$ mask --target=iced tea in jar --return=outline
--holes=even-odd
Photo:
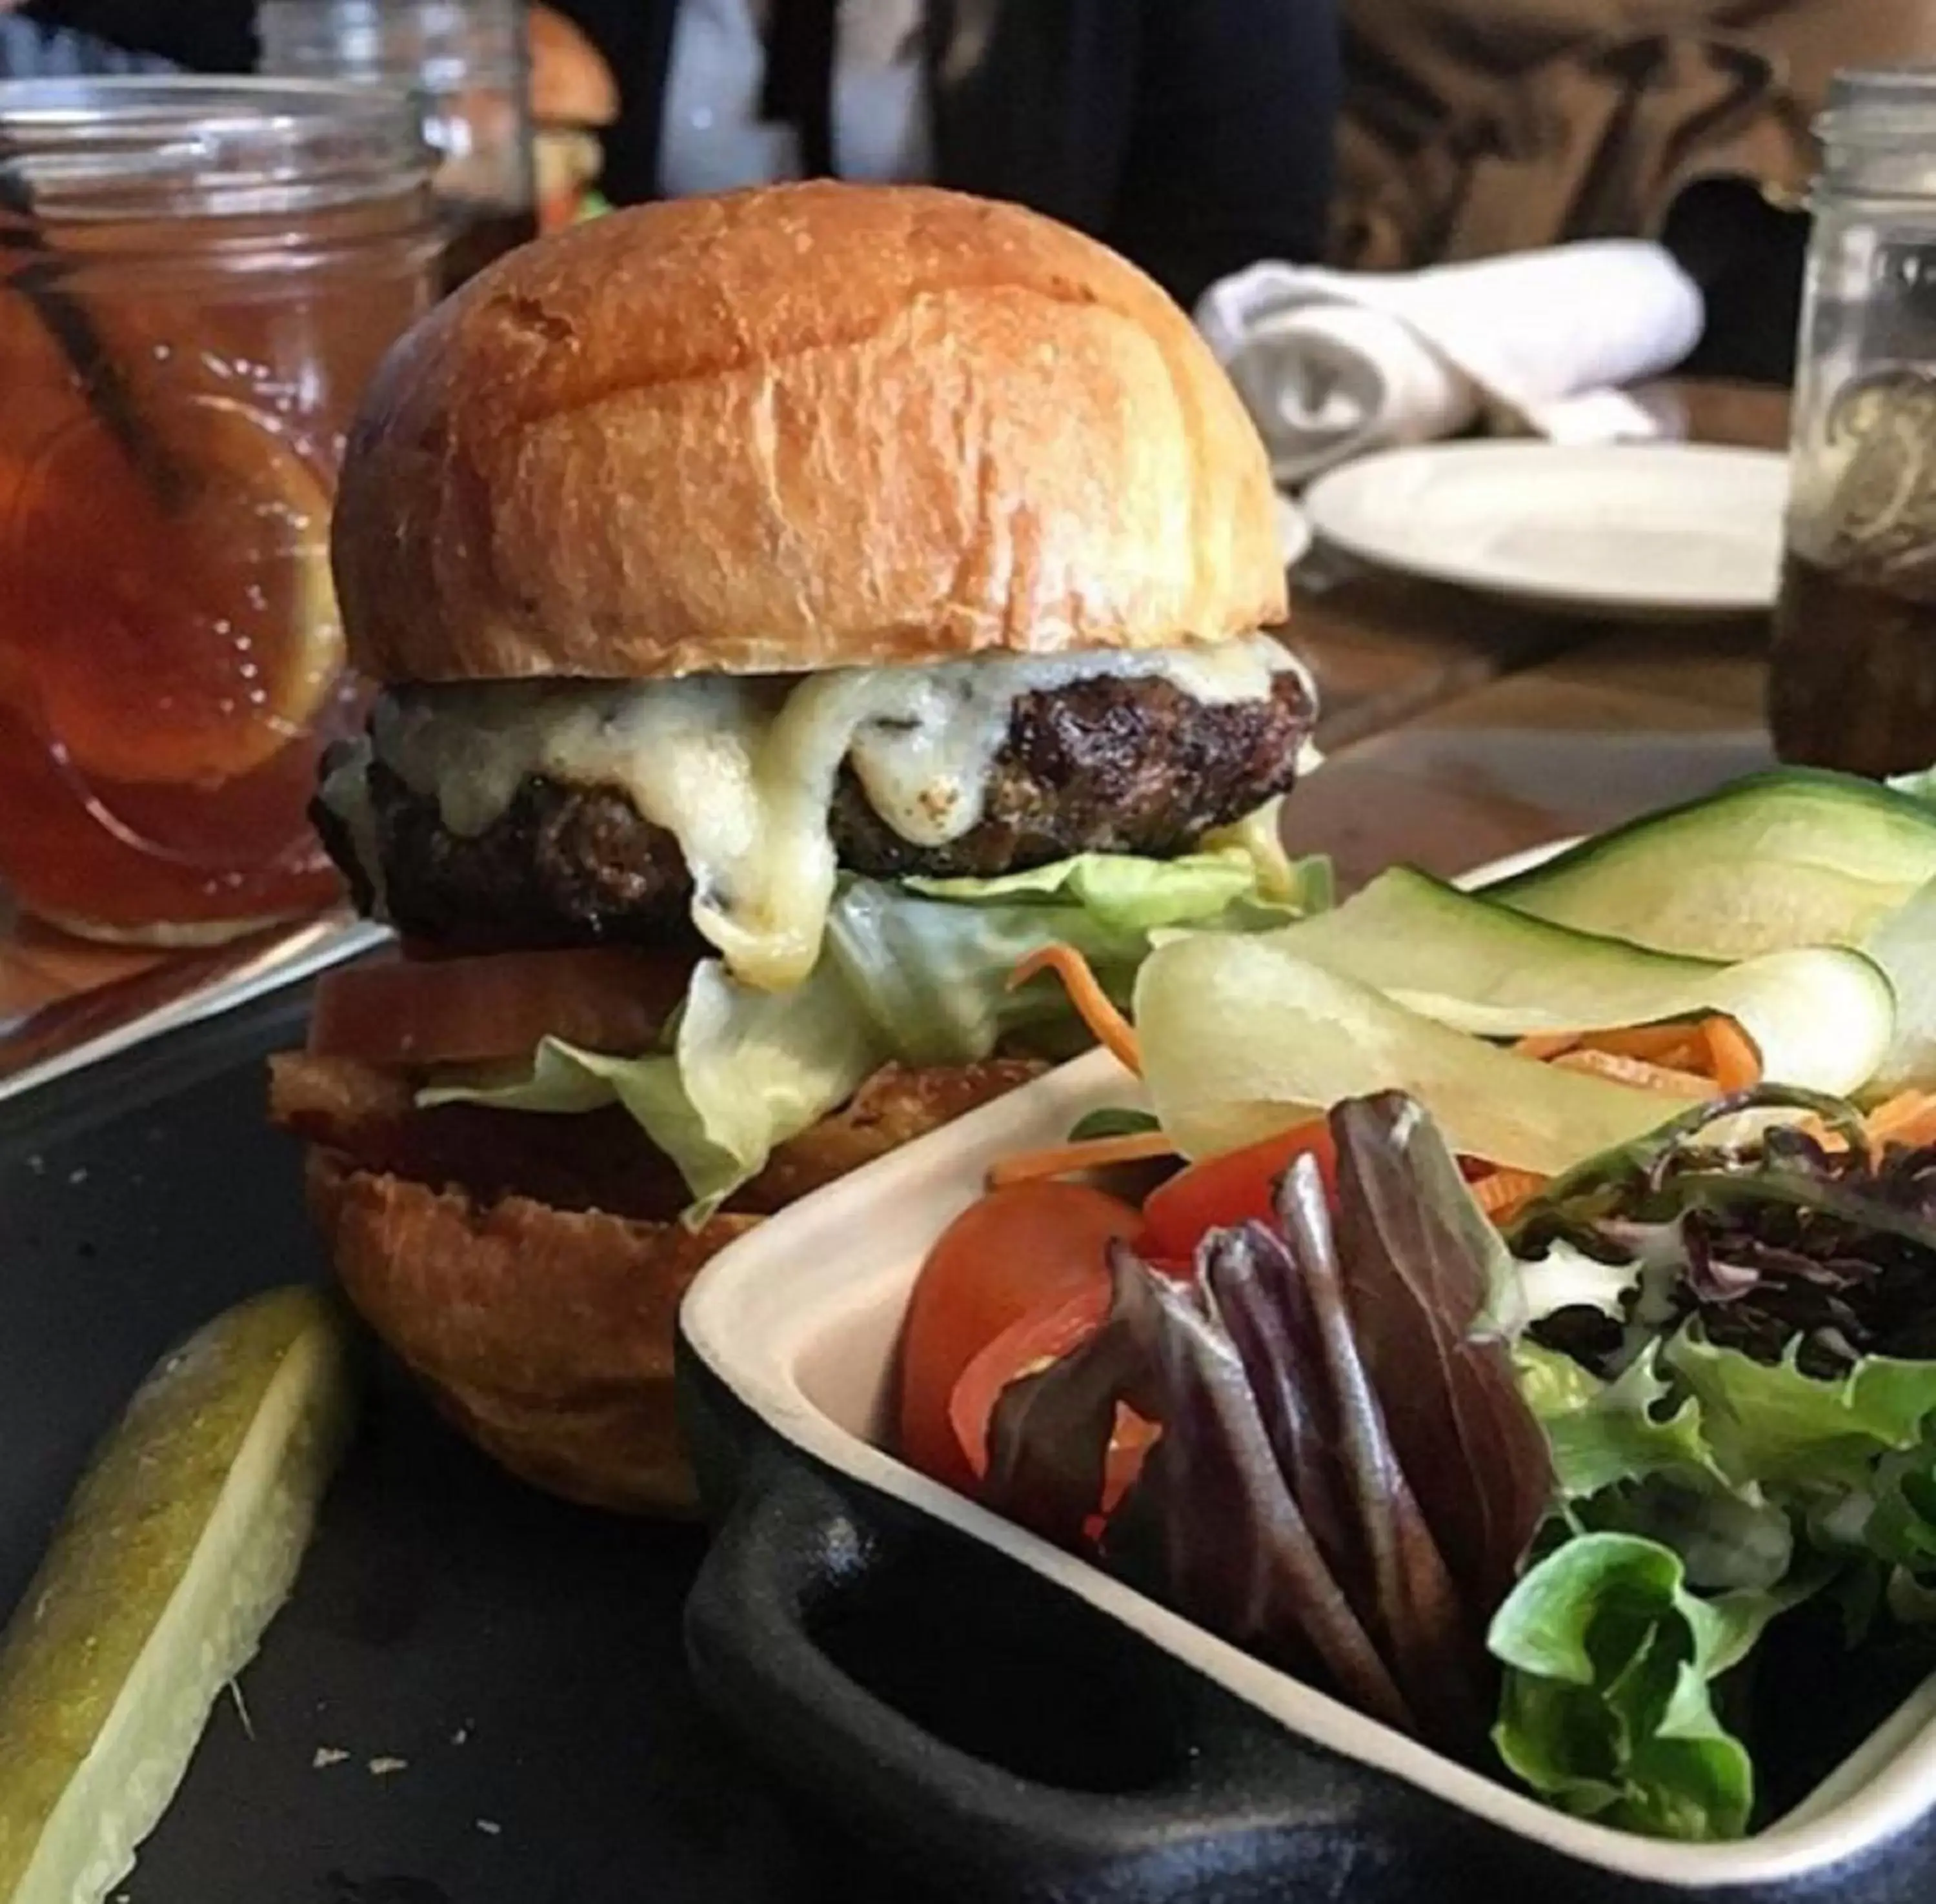
[[[1813,203],[1815,218],[1795,398],[1786,555],[1771,661],[1769,717],[1777,750],[1783,759],[1882,776],[1919,768],[1936,760],[1936,68],[1847,72],[1837,79],[1820,130],[1824,159]]]
[[[210,943],[327,904],[337,886],[304,816],[321,748],[358,723],[360,691],[346,674],[327,554],[333,480],[355,404],[385,350],[431,301],[439,246],[419,117],[407,98],[359,88],[232,80],[101,78],[0,83],[0,881],[37,916],[86,936],[159,943]]]

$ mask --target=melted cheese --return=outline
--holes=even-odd
[[[1277,643],[1263,637],[1203,649],[975,660],[930,667],[838,670],[791,680],[704,676],[649,683],[499,683],[418,689],[384,698],[374,722],[375,753],[417,794],[436,799],[447,828],[474,836],[501,816],[527,776],[622,789],[641,816],[676,837],[694,878],[693,922],[742,980],[771,990],[799,982],[815,961],[836,873],[827,817],[841,765],[849,760],[873,807],[900,837],[924,847],[948,843],[979,823],[988,772],[1005,740],[1018,697],[1097,677],[1160,677],[1202,704],[1226,704],[1267,698],[1275,675],[1298,665]]]
[[[388,911],[379,830],[368,782],[368,770],[374,749],[367,735],[337,742],[325,754],[316,798],[319,804],[329,811],[342,826],[358,866],[370,888],[374,913],[380,918]]]

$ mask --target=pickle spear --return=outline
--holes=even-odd
[[[265,1627],[289,1592],[324,1490],[348,1439],[355,1409],[349,1327],[319,1290],[289,1287],[253,1299],[217,1318],[156,1367],[93,1458],[44,1560],[0,1640],[0,1904],[95,1904],[132,1869],[136,1847],[159,1819],[180,1783],[216,1695],[254,1654]]]

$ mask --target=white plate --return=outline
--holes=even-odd
[[[1305,494],[1304,510],[1319,537],[1374,565],[1575,611],[1659,616],[1747,613],[1771,607],[1777,594],[1788,483],[1786,458],[1771,453],[1679,444],[1578,447],[1508,442],[1434,445],[1376,455],[1326,475]]]

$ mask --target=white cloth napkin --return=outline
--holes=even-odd
[[[1647,241],[1593,241],[1408,274],[1354,274],[1266,261],[1212,286],[1198,304],[1196,322],[1260,425],[1280,483],[1300,484],[1336,464],[1374,450],[1451,435],[1488,413],[1559,442],[1590,443],[1656,435],[1658,424],[1620,387],[1671,369],[1699,342],[1705,316],[1699,290],[1664,249]]]

